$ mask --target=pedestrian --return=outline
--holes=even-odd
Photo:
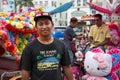
[[[74,28],[76,28],[77,27],[78,19],[74,17],[73,16],[70,20],[70,24],[66,29],[64,33],[64,40],[67,47],[68,48],[71,61],[71,62],[73,65],[76,60],[75,53],[77,51],[72,49],[74,46],[70,44],[72,43],[74,38],[77,39],[81,39],[82,37],[81,33],[80,35],[77,35],[73,29]],[[74,49],[75,49],[75,48],[74,47]]]
[[[70,61],[67,48],[65,47],[64,43],[56,39],[51,36],[52,29],[54,25],[50,14],[46,12],[41,12],[34,17],[35,25],[36,28],[39,33],[40,36],[35,39],[26,45],[25,49],[23,51],[21,59],[20,65],[22,69],[22,80],[63,80],[63,77],[61,72],[61,68],[62,68],[68,80],[73,80],[73,77],[71,67]]]
[[[103,23],[102,19],[102,15],[100,14],[95,14],[94,17],[95,25],[94,25],[90,27],[90,31],[88,37],[89,35],[89,39],[91,42],[90,49],[94,48],[99,47],[105,51],[105,45],[109,42],[110,38],[110,31],[107,25]]]

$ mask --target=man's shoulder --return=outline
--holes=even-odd
[[[63,41],[55,38],[54,37],[54,41],[57,43],[63,43]]]
[[[27,46],[31,46],[35,44],[37,41],[37,39],[35,39],[33,40],[27,44]]]
[[[72,27],[68,26],[68,28],[67,26],[65,31],[69,32],[73,31]]]
[[[64,45],[64,41],[56,39],[54,40],[56,45],[57,43],[60,47],[61,44],[63,46]]]
[[[92,25],[90,28],[93,29],[98,27],[96,25]]]
[[[69,26],[67,26],[66,29],[73,29]]]
[[[102,25],[103,29],[109,29],[108,26],[109,25],[104,24]]]

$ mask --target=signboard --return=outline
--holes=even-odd
[[[15,7],[14,0],[2,0],[2,6],[1,6],[3,10],[1,11],[6,12],[14,12],[15,11]]]
[[[2,0],[2,5],[8,5],[8,0]]]

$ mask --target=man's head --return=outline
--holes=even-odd
[[[77,18],[73,17],[70,19],[70,26],[74,28],[75,27],[77,26],[78,20]]]
[[[35,15],[34,19],[35,23],[35,25],[41,37],[42,36],[50,36],[51,34],[52,29],[54,25],[53,24],[52,18],[50,14],[46,12],[42,12],[40,13],[36,15]]]
[[[95,24],[99,27],[102,25],[102,15],[100,14],[95,14],[94,17]]]
[[[48,18],[52,23],[52,19],[50,13],[44,12],[42,12],[40,13],[36,15],[35,14],[34,21],[37,23],[38,20],[42,18]]]

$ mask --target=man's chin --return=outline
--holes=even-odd
[[[50,36],[50,34],[43,34],[40,36],[46,37]]]

